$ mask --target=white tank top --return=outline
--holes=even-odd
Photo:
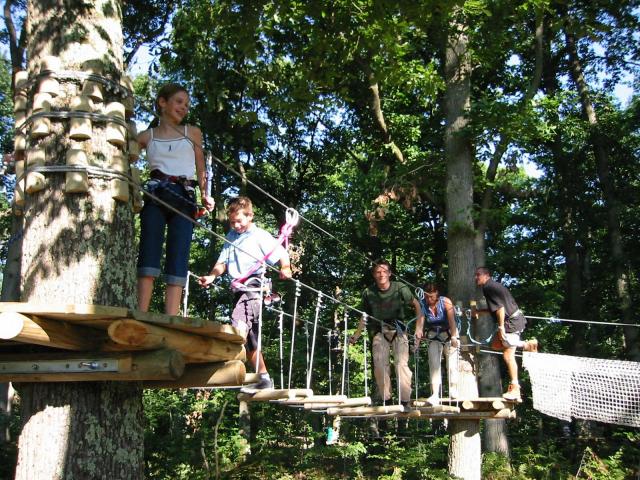
[[[149,164],[150,170],[159,170],[166,175],[175,176],[183,176],[189,179],[194,178],[196,172],[195,163],[195,147],[192,142],[187,136],[187,127],[185,124],[183,136],[172,139],[164,139],[154,138],[153,128],[150,129],[150,139],[147,145],[147,160]]]

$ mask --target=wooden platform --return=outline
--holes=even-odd
[[[242,332],[228,325],[199,318],[173,316],[110,306],[75,304],[41,304],[10,302],[0,302],[0,381],[89,381],[98,380],[145,381],[149,387],[211,387],[243,384],[246,371],[242,363],[245,359],[244,338]]]

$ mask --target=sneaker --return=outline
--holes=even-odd
[[[439,398],[438,394],[433,394],[425,400],[431,406],[436,406],[440,404]]]
[[[263,377],[261,376],[259,381],[256,383],[248,385],[240,389],[240,393],[251,394],[255,394],[257,391],[269,389],[274,389],[273,380],[269,377]]]
[[[503,398],[506,400],[516,401],[517,402],[521,402],[520,386],[517,384],[509,384],[509,386],[507,392],[503,394]]]
[[[273,389],[274,387],[273,380],[269,377],[263,377],[261,376],[259,381],[255,384],[252,386],[257,390]]]
[[[525,346],[524,344],[523,350],[529,352],[538,352],[539,343],[537,339],[533,339],[525,341]]]

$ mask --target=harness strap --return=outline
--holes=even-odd
[[[267,253],[261,260],[257,261],[245,275],[239,279],[233,280],[231,284],[232,288],[241,289],[245,281],[253,275],[271,256],[274,253],[278,246],[282,245],[286,249],[288,246],[288,240],[299,220],[299,214],[294,208],[287,208],[285,215],[286,219],[285,224],[281,227],[279,237],[278,235],[277,243],[270,252]]]

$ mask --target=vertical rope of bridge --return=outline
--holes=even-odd
[[[301,288],[300,281],[296,279],[295,284],[296,284],[295,293],[294,306],[292,320],[292,331],[290,351],[289,369],[288,376],[288,389],[291,389],[292,368],[293,362],[294,348],[295,342],[296,324],[297,316],[298,300],[300,296],[301,292]]]
[[[415,388],[415,399],[417,400],[419,397],[419,365],[420,351],[419,346],[421,345],[418,343],[414,349],[414,366]]]
[[[367,348],[367,339],[368,335],[367,330],[367,314],[363,312],[363,322],[365,334],[363,337],[364,362],[364,378],[365,396],[369,396],[368,389],[368,372],[367,359],[368,355]]]
[[[394,361],[396,372],[397,387],[398,397],[398,405],[402,404],[401,386],[400,377],[400,363],[397,359],[397,357],[394,352]],[[398,340],[399,342],[398,334],[396,334],[396,339],[395,337],[394,341]],[[400,349],[396,349],[397,352]],[[408,341],[408,336],[407,339]]]
[[[260,290],[258,293],[260,301],[259,307],[258,326],[258,338],[256,354],[256,360],[255,373],[258,374],[259,373],[261,348],[262,344],[261,338],[262,334],[263,305],[263,296],[265,281],[265,276],[264,271],[260,277]]]
[[[283,348],[283,326],[284,312],[285,311],[281,310],[279,316],[279,349],[280,371],[280,388],[284,390],[284,371]]]
[[[332,340],[333,330],[329,330],[327,334],[328,344],[328,373],[329,391],[329,395],[332,395],[332,353],[331,344]]]
[[[341,389],[340,394],[344,396],[345,388],[346,365],[348,361],[348,313],[346,307],[344,310],[344,334],[343,357],[342,366]]]
[[[307,374],[306,388],[309,389],[311,388],[311,384],[315,346],[316,341],[317,329],[319,318],[320,311],[322,303],[322,298],[323,294],[319,291],[316,305],[316,309],[314,322],[314,326],[312,338],[311,348],[311,352]]]

